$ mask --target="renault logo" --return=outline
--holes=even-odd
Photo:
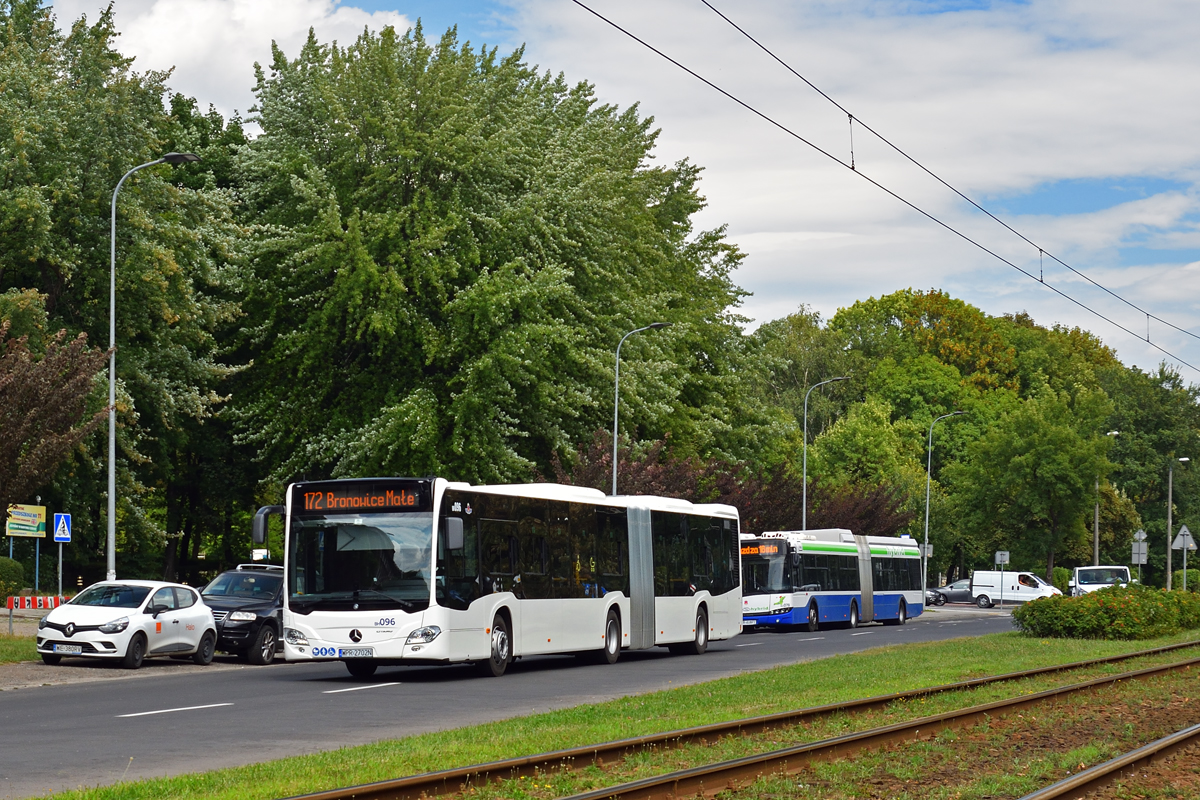
[[[356,629],[350,631],[349,637],[352,642],[357,643],[361,641],[362,635],[360,631]]]
[[[66,624],[64,631],[65,634],[68,638],[73,636],[76,628],[73,622]]]

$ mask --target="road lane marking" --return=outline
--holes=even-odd
[[[322,693],[327,694],[349,692],[354,691],[400,685],[400,682],[384,682],[386,683],[371,684],[362,686],[358,686],[340,689],[323,691]]]
[[[810,638],[797,639],[797,641],[803,642],[812,641],[822,640],[826,637],[812,637]]]
[[[869,635],[875,632],[873,631],[863,631],[865,632],[852,633],[851,636],[868,635]]]
[[[151,711],[117,715],[117,718],[128,718],[145,716],[185,711],[207,709],[235,705],[232,703],[218,703],[213,704],[167,709]]]
[[[764,644],[763,642],[756,642],[752,643],[737,644],[736,647],[758,646]]]

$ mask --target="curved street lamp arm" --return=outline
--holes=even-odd
[[[612,437],[613,450],[612,459],[612,488],[611,495],[616,496],[617,490],[618,432],[619,398],[619,382],[620,350],[626,339],[635,334],[648,330],[669,327],[674,323],[666,322],[656,322],[630,331],[621,338],[616,349],[615,359],[614,400],[614,413]]]

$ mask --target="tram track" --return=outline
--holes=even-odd
[[[731,736],[746,736],[842,713],[878,709],[897,702],[1039,676],[1148,657],[1200,646],[1200,642],[1192,641],[1132,653],[1016,672],[785,712],[752,717],[423,774],[298,796],[290,800],[403,800],[461,794],[488,783],[531,777],[549,772],[610,764],[635,754]],[[1200,664],[1200,658],[1195,658],[1123,673],[940,714],[713,765],[691,769],[572,796],[571,800],[684,797],[706,792],[704,786],[739,784],[772,770],[771,762],[804,764],[817,759],[849,754],[864,747],[909,736],[921,729],[930,734],[951,727],[962,726],[991,715],[1015,711],[1051,698]]]

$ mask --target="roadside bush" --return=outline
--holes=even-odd
[[[1194,569],[1187,569],[1187,590],[1190,592],[1200,592],[1200,570]],[[1173,572],[1173,588],[1182,590],[1184,586],[1183,576],[1184,570],[1177,570]]]
[[[1169,592],[1132,585],[1128,587],[1114,586],[1077,597],[1060,596],[1038,599],[1014,610],[1012,619],[1018,629],[1032,636],[1043,637],[1128,640],[1153,638],[1200,627],[1200,597],[1190,592]]]
[[[0,557],[0,598],[16,595],[24,585],[23,567],[19,561],[5,557]]]
[[[1073,574],[1072,570],[1062,567],[1054,567],[1052,577],[1052,585],[1060,590],[1065,595],[1069,594],[1069,589],[1068,584]]]

